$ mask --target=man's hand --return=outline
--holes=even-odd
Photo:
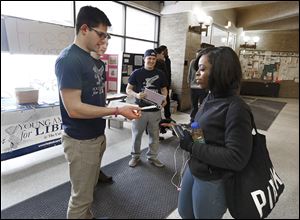
[[[167,100],[166,99],[164,100],[163,101],[161,105],[163,107],[165,107],[167,104]]]
[[[146,94],[143,92],[139,92],[141,93],[138,93],[134,96],[138,99],[142,99],[146,97]]]
[[[193,141],[192,137],[189,131],[185,130],[182,132],[184,133],[184,137],[180,139],[180,147],[185,150],[191,153],[192,153],[192,149]]]
[[[129,119],[129,120],[136,119],[140,118],[141,116],[141,112],[140,107],[133,106],[127,105],[126,106],[120,107],[119,110],[119,114]]]

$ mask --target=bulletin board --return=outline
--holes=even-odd
[[[256,79],[272,81],[290,80],[299,81],[299,54],[295,52],[279,51],[250,50],[240,50],[239,57],[242,69],[243,75],[243,79]]]
[[[128,80],[132,72],[136,69],[143,67],[143,54],[124,53],[123,52],[122,67],[122,71],[121,88],[121,92],[126,93],[126,87],[128,83]]]
[[[106,84],[107,92],[117,92],[118,73],[118,55],[116,54],[103,54],[100,59],[105,63],[106,79]]]

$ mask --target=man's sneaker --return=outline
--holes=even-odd
[[[161,167],[159,168],[164,167],[164,164],[161,162],[156,158],[157,159],[148,158],[148,161],[152,164],[157,167]]]
[[[140,161],[140,158],[135,158],[133,157],[129,162],[129,166],[131,167],[135,167]]]

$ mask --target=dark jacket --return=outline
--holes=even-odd
[[[162,71],[164,74],[168,84],[167,87],[169,87],[171,82],[170,77],[168,74],[166,65],[165,61],[161,60],[157,60],[156,63],[155,68],[156,68]]]
[[[222,178],[232,173],[232,171],[239,171],[245,166],[250,156],[252,148],[252,129],[250,113],[250,108],[239,96],[231,95],[225,97],[215,96],[210,93],[209,94],[201,106],[195,118],[204,132],[205,144],[195,142],[192,147],[192,152],[189,164],[190,169],[193,175],[203,180],[212,180]]]
[[[171,59],[170,61],[169,57],[165,57],[166,71],[167,69],[166,73],[167,71],[167,79],[170,86],[171,86]]]

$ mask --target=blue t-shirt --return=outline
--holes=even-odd
[[[164,74],[161,70],[155,68],[154,70],[147,70],[143,67],[133,71],[128,80],[129,84],[133,85],[134,86],[133,91],[137,93],[142,92],[146,89],[145,88],[149,89],[155,92],[157,92],[161,94],[161,90],[163,87],[167,87],[168,84]],[[137,99],[136,98],[136,103],[141,107],[148,106],[152,105],[152,104],[143,100]],[[153,110],[146,110],[149,111],[156,111],[159,109]]]
[[[90,55],[90,54],[74,44],[72,44],[61,52],[56,61],[55,68],[55,72],[57,79],[59,90],[66,89],[77,89],[81,90],[81,101],[86,104],[105,107],[105,66],[103,62],[99,60],[98,64],[102,64],[97,67],[96,62]],[[104,118],[84,119],[70,118],[64,106],[60,95],[59,94],[60,102],[60,107],[64,131],[71,137],[79,140],[92,139],[104,134],[106,122]]]

